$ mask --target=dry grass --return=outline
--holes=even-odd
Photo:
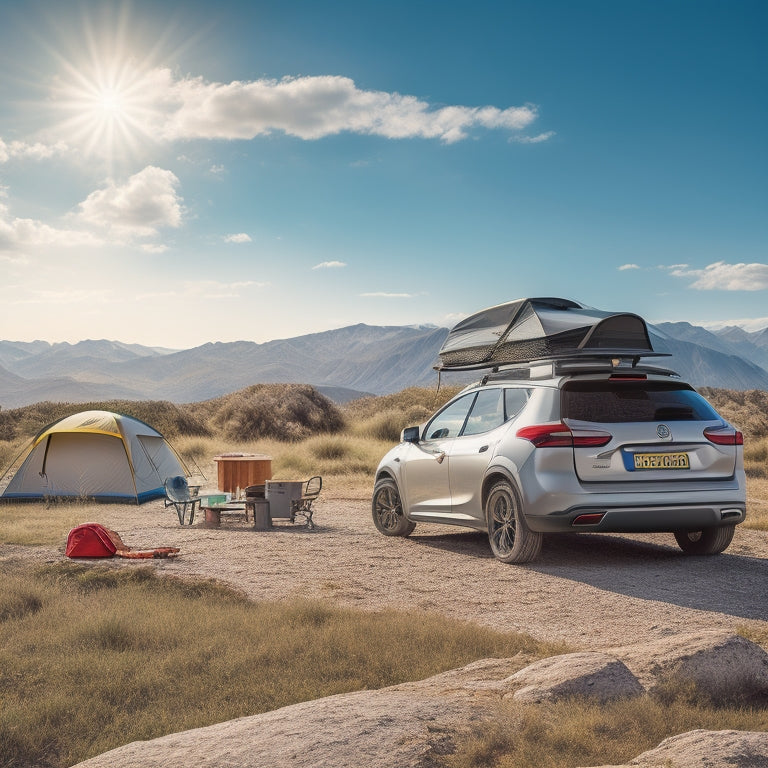
[[[643,752],[656,746],[666,737],[696,729],[762,731],[768,730],[768,708],[721,705],[701,702],[690,687],[680,686],[663,700],[645,696],[601,706],[577,700],[537,706],[509,704],[500,707],[492,719],[461,743],[457,752],[443,762],[451,768],[571,768],[575,766],[623,764]]]
[[[190,583],[155,576],[149,568],[121,569],[67,562],[35,571],[0,569],[0,739],[2,768],[62,768],[125,743],[219,722],[333,694],[421,679],[487,656],[542,656],[559,650],[521,635],[505,634],[431,615],[388,611],[369,613],[340,609],[316,602],[251,603],[237,593],[212,583]],[[233,642],[233,638],[248,638],[248,643]]]
[[[768,392],[757,390],[737,390],[703,387],[698,390],[716,409],[723,417],[743,432],[748,442],[754,439],[768,438]]]
[[[309,385],[287,384],[259,384],[209,402],[190,405],[189,409],[208,425],[213,434],[220,434],[229,439],[249,440],[270,438],[288,442],[296,442],[316,434],[337,432],[344,428],[344,419],[339,408]]]
[[[89,521],[93,514],[93,505],[85,502],[69,502],[53,505],[47,505],[39,503],[19,504],[11,504],[0,506],[0,544],[10,544],[24,546],[53,546],[61,544],[66,538],[69,531],[76,526]]]
[[[768,531],[768,478],[761,477],[757,478],[751,477],[747,477],[747,518],[744,524],[745,527],[763,531]]]

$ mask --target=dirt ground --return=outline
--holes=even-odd
[[[522,631],[542,640],[566,641],[575,648],[593,650],[705,629],[768,628],[768,533],[739,527],[728,551],[716,557],[685,557],[670,535],[562,535],[546,537],[539,561],[523,566],[504,565],[492,558],[485,535],[453,527],[420,524],[408,539],[384,537],[373,527],[367,498],[334,498],[327,494],[316,501],[315,530],[281,521],[268,531],[257,531],[239,515],[226,516],[219,528],[206,527],[198,518],[192,526],[180,527],[174,508],[165,508],[162,499],[141,506],[101,505],[88,509],[91,520],[116,530],[133,549],[176,545],[181,551],[175,559],[141,561],[170,576],[216,578],[256,599],[317,598],[366,610],[392,608],[430,611],[508,631]],[[63,561],[64,541],[59,546],[46,548],[0,547],[1,560]],[[117,567],[137,568],[137,561],[110,560]]]

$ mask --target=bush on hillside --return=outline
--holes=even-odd
[[[458,386],[444,386],[437,390],[433,388],[412,387],[390,395],[364,397],[347,403],[344,409],[347,415],[357,420],[363,420],[375,417],[384,412],[400,412],[415,420],[409,423],[417,424],[424,420],[430,415],[458,393],[464,387]]]
[[[746,438],[753,439],[768,437],[768,392],[760,390],[737,390],[702,387],[697,390],[710,402],[723,417],[737,428],[742,431]]]
[[[287,442],[295,442],[317,434],[338,432],[345,427],[344,418],[336,405],[309,385],[289,384],[258,384],[207,404],[211,421],[227,439],[242,441],[272,438]]]
[[[169,439],[179,436],[207,436],[211,434],[205,423],[194,416],[186,406],[180,406],[167,401],[145,401],[112,400],[108,401],[79,403],[56,403],[47,401],[14,409],[0,411],[0,440],[11,441],[19,439],[30,439],[48,425],[70,415],[89,410],[103,410],[127,415],[145,422]]]

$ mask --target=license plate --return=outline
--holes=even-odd
[[[634,470],[661,470],[690,469],[689,453],[681,452],[676,453],[634,453]]]

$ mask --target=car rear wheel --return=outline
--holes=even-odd
[[[525,522],[518,496],[512,486],[506,481],[495,483],[488,495],[485,507],[490,547],[495,557],[503,563],[523,563],[531,561],[539,555],[542,544],[542,534],[530,530]]]
[[[395,481],[390,478],[382,478],[375,484],[372,501],[372,515],[375,526],[383,534],[389,536],[408,536],[415,528],[415,524],[404,516],[399,492]]]
[[[711,527],[696,531],[683,530],[674,532],[675,539],[684,553],[692,555],[712,555],[721,553],[728,547],[733,538],[735,526],[730,525],[719,527]]]

